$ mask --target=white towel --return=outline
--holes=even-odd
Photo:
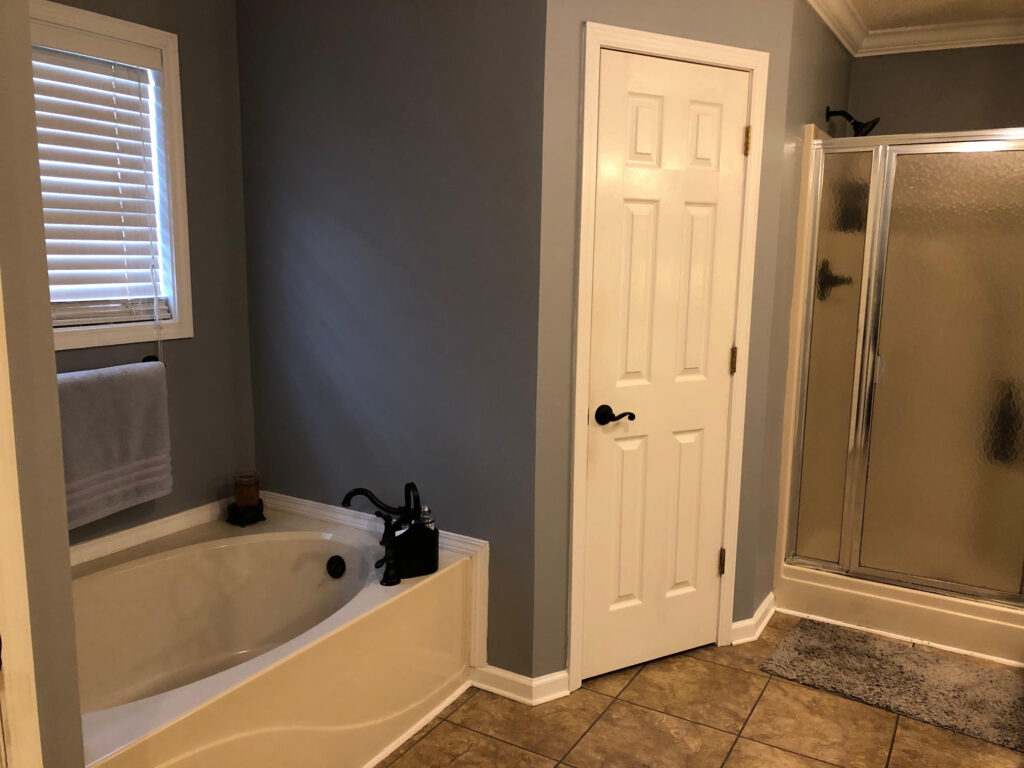
[[[137,504],[167,495],[172,490],[172,481],[165,367],[159,362],[148,362],[58,375],[68,519],[69,528],[75,528]]]

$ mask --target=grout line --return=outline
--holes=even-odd
[[[890,768],[894,747],[895,741],[899,726],[901,716],[897,714],[896,720],[885,765],[885,768]]]
[[[448,718],[438,715],[435,720],[428,724],[430,728],[425,727],[417,734],[415,734],[379,762],[382,763],[393,756],[401,748],[408,745],[404,752],[396,758],[389,766],[396,762],[435,729],[442,722],[451,722]],[[467,690],[474,692],[449,714],[453,714],[464,706],[480,690],[471,685]]]
[[[637,677],[640,673],[646,666],[646,663],[640,663],[637,667],[633,674],[614,698],[618,700],[621,695]]]
[[[557,763],[558,759],[541,753],[510,741],[506,739],[477,729],[469,726],[451,721],[446,721],[455,727],[463,729],[502,743],[528,753]]]
[[[690,656],[686,657],[689,658],[706,663],[712,664],[729,669],[764,678],[770,678],[772,675],[759,669],[757,672],[753,672],[748,669],[743,668],[723,662],[703,658],[696,656]]]
[[[832,766],[836,768],[845,768],[841,765],[824,759],[820,757],[812,757],[803,753],[792,751],[794,750],[782,747],[775,744],[771,744],[745,735],[743,738],[751,742],[759,744],[781,752],[802,758],[805,760],[811,760],[822,763],[823,765]]]
[[[434,730],[443,720],[440,718],[435,718],[436,722],[432,720],[429,725],[413,736],[379,761],[377,765],[383,764],[394,756],[394,760],[386,764],[390,767],[396,764],[415,746]],[[403,747],[407,748],[400,754],[396,756],[396,752]]]
[[[750,719],[760,702],[771,681],[771,676],[766,681],[743,723],[737,732],[730,748],[723,760],[722,765],[724,768],[732,753]]]
[[[466,691],[472,691],[471,695],[469,696],[446,716],[439,716],[439,719],[450,722],[454,722],[450,720],[451,716],[463,708],[468,702],[474,698],[481,689],[479,689],[471,685]]]
[[[689,723],[705,728],[708,728],[730,736],[737,736],[737,734],[717,726],[708,725],[708,724],[652,707],[627,699],[618,699],[623,703],[677,719]]]
[[[568,749],[562,756],[561,760],[564,761],[572,751],[586,736],[594,726],[604,715],[612,705],[617,701],[617,697],[610,697],[608,703],[598,716],[593,721],[580,736]]]

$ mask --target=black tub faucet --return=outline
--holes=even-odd
[[[405,485],[405,503],[403,507],[394,507],[384,503],[370,490],[360,487],[351,490],[343,497],[342,506],[349,506],[355,497],[363,496],[378,508],[374,513],[384,521],[384,532],[380,542],[384,547],[384,557],[375,563],[375,568],[385,567],[380,583],[386,587],[399,584],[402,578],[410,578],[437,572],[438,565],[439,533],[431,518],[429,509],[422,505],[418,489],[414,483],[410,482]]]

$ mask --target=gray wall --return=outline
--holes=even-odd
[[[788,318],[793,226],[780,230],[780,214],[795,216],[795,204],[783,197],[796,195],[791,183],[794,148],[783,146],[793,119],[810,120],[826,106],[799,106],[792,115],[786,110],[792,56],[810,69],[796,78],[795,86],[810,91],[803,99],[809,104],[827,94],[843,99],[849,63],[825,26],[813,24],[802,1],[795,21],[793,0],[732,0],[710,3],[695,0],[549,0],[548,12],[544,129],[544,158],[538,382],[536,497],[536,596],[534,674],[541,674],[563,667],[565,655],[565,611],[568,575],[569,506],[572,373],[577,224],[579,95],[581,80],[580,50],[583,22],[592,21],[767,51],[770,61],[755,274],[743,468],[737,572],[734,614],[737,619],[748,618],[771,589],[778,488],[780,426],[789,328],[779,318]]]
[[[896,133],[957,131],[1024,126],[1024,45],[1007,45],[857,58],[853,63],[850,89],[850,111],[862,120],[877,116],[882,118],[874,133]]]
[[[532,671],[533,495],[541,123],[544,50],[543,1],[471,0],[313,3],[239,0],[239,30],[258,466],[271,490],[336,504],[348,488],[362,484],[397,502],[404,482],[414,479],[442,527],[491,541],[490,662],[523,674]]]
[[[69,5],[177,33],[179,46],[194,324],[196,334],[192,339],[164,341],[164,361],[167,367],[174,489],[170,495],[75,530],[72,539],[76,541],[134,525],[224,497],[230,492],[230,474],[253,466],[254,456],[247,305],[235,10],[234,0],[183,2],[172,0],[61,0]],[[60,352],[56,355],[59,372],[135,362],[155,351],[156,344],[135,344]]]
[[[781,440],[789,346],[789,327],[792,302],[800,179],[803,125],[813,123],[836,136],[847,136],[847,123],[839,118],[826,125],[824,118],[826,106],[843,107],[847,102],[852,57],[805,0],[796,0],[794,7],[792,53],[790,63],[782,171],[777,188],[780,193],[780,221],[773,324],[773,346],[768,383],[767,433],[774,442],[764,454],[776,462],[774,469],[766,467],[763,491],[777,503],[779,490],[778,470],[786,457],[781,456]],[[772,584],[777,514],[766,514],[759,520],[757,528],[741,538],[740,560],[745,570],[752,569],[753,580],[762,587]],[[748,559],[749,553],[743,549],[743,542],[763,554]],[[768,559],[762,555],[770,549],[773,554]]]

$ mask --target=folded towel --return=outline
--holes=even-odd
[[[165,368],[161,362],[148,362],[58,375],[68,519],[69,528],[75,528],[136,504],[166,495],[172,490],[172,482]]]

